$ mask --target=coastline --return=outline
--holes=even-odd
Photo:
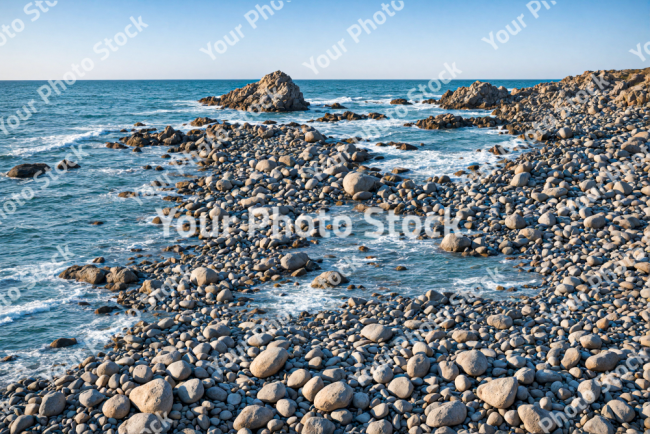
[[[626,198],[616,200],[619,204],[600,220],[577,210],[566,215],[556,207],[552,220],[548,214],[553,207],[534,207],[522,212],[525,206],[556,200],[554,205],[566,198],[586,197],[582,182],[590,180],[571,176],[591,161],[608,166],[608,163],[588,157],[591,150],[614,148],[616,144],[605,145],[604,138],[597,135],[591,138],[586,134],[573,138],[573,132],[558,132],[560,137],[540,148],[507,161],[502,168],[488,175],[485,182],[491,182],[496,187],[481,191],[481,187],[469,182],[462,186],[440,178],[421,185],[399,178],[395,173],[382,184],[397,188],[389,192],[397,197],[410,197],[410,200],[426,202],[426,198],[433,198],[446,209],[449,208],[465,217],[460,222],[462,226],[485,235],[469,237],[450,235],[443,240],[443,249],[468,255],[513,255],[517,248],[521,254],[515,258],[530,261],[525,267],[549,276],[540,294],[516,303],[515,301],[500,301],[499,303],[471,298],[454,305],[452,295],[432,292],[418,299],[404,299],[397,295],[380,295],[372,298],[378,302],[350,298],[347,307],[335,312],[302,315],[297,319],[271,326],[265,326],[261,333],[252,334],[248,330],[250,317],[225,303],[234,302],[233,290],[239,287],[248,288],[253,280],[248,274],[230,279],[230,276],[221,276],[217,270],[201,270],[182,283],[183,291],[176,286],[177,296],[170,291],[168,297],[163,292],[161,300],[156,298],[156,291],[162,288],[165,281],[178,265],[167,264],[163,267],[153,268],[147,277],[160,277],[160,279],[147,279],[149,283],[143,283],[140,290],[151,291],[145,301],[152,299],[159,306],[168,306],[167,314],[176,314],[171,321],[169,316],[156,324],[138,324],[126,335],[116,339],[116,348],[103,356],[119,362],[118,368],[105,361],[100,367],[101,358],[82,362],[83,368],[57,380],[59,384],[46,386],[37,380],[35,388],[42,392],[58,389],[70,398],[69,405],[79,403],[89,408],[90,417],[100,421],[100,412],[93,413],[106,397],[130,394],[139,384],[134,373],[136,365],[150,365],[152,376],[158,376],[172,386],[175,403],[165,412],[176,423],[173,429],[199,429],[215,433],[237,430],[237,427],[302,432],[303,428],[311,433],[321,429],[328,433],[330,426],[325,422],[331,420],[332,430],[341,429],[349,424],[357,424],[352,430],[367,430],[366,432],[385,432],[394,430],[414,430],[414,434],[430,428],[453,426],[460,430],[497,430],[494,427],[511,426],[516,433],[522,423],[510,423],[520,419],[527,431],[530,412],[542,418],[551,417],[549,411],[560,412],[569,406],[564,404],[570,399],[582,399],[580,387],[589,387],[594,390],[593,382],[598,373],[610,371],[630,358],[629,355],[640,350],[649,343],[648,338],[643,339],[642,323],[638,319],[639,314],[646,322],[642,312],[648,312],[643,308],[642,300],[648,298],[644,288],[647,261],[639,253],[623,273],[627,279],[611,279],[590,288],[586,272],[607,263],[596,259],[608,255],[594,256],[585,252],[594,252],[594,239],[618,237],[620,245],[608,249],[609,252],[633,248],[645,244],[644,235],[636,228],[643,228],[643,218],[615,218],[616,208],[640,207],[632,204],[645,196],[641,189],[614,183],[608,191],[614,193],[609,199],[605,193],[601,199],[600,208],[606,209],[611,198],[616,199],[617,190],[625,196],[634,195],[635,199],[623,206],[620,202]],[[235,132],[235,139],[228,139],[231,143],[212,150],[201,158],[205,165],[205,158],[220,163],[216,168],[222,176],[209,182],[205,179],[176,186],[178,193],[189,192],[214,193],[214,197],[224,196],[234,188],[247,186],[236,176],[233,179],[242,183],[242,186],[228,180],[223,175],[231,169],[234,174],[239,162],[239,168],[247,166],[241,155],[255,151],[251,156],[268,155],[279,149],[287,153],[277,157],[306,162],[318,154],[312,154],[302,140],[310,142],[307,135],[311,133],[312,143],[320,143],[321,150],[348,154],[354,166],[369,160],[374,155],[360,150],[363,143],[338,144],[336,147],[322,143],[315,132],[298,126],[279,128],[269,137],[267,132],[274,127],[263,129],[259,125]],[[294,258],[291,250],[266,250],[265,261],[244,264],[259,280],[280,280],[292,272],[302,273],[318,269],[318,263],[304,258]],[[371,189],[346,189],[343,175],[335,182],[342,181],[337,189],[330,185],[331,190],[326,192],[328,186],[316,184],[315,191],[302,189],[300,194],[319,199],[321,194],[328,195],[328,202],[348,201],[351,196],[369,192],[355,197],[362,206],[380,206],[409,214],[408,205],[392,204]],[[608,416],[605,410],[613,397],[622,397],[628,404],[647,398],[648,380],[643,373],[641,379],[640,395],[623,391],[626,387],[604,393],[585,408],[579,423],[584,426],[593,416],[582,422],[590,413]],[[264,242],[267,245],[274,243],[270,236],[251,240],[244,237],[224,239],[223,242],[208,243],[203,262],[216,261],[226,262],[223,256],[236,262],[240,253],[231,251],[210,256],[212,250],[221,251],[238,244],[252,251]],[[243,199],[244,203],[233,203],[233,206],[214,213],[218,217],[223,211],[239,217],[245,206],[259,203],[251,199],[261,193],[266,205],[273,203],[284,207],[282,196],[275,202],[271,193],[279,194],[281,191],[262,186],[264,189],[253,195],[254,187],[247,191],[251,196]],[[224,348],[237,348],[238,344],[247,342],[235,361],[225,365],[220,377],[219,371],[209,365],[200,363],[214,357],[212,353],[225,354]],[[630,140],[625,152],[614,157],[625,161],[630,155],[645,154],[643,144],[647,139],[647,119],[641,118],[643,129],[633,128],[629,137],[645,131],[639,140]],[[55,432],[59,430],[67,433],[88,421],[63,422],[73,418],[56,417],[45,422],[49,428],[40,431]],[[127,285],[141,281],[145,275],[128,276],[127,270],[112,270],[103,277],[110,276],[110,283]],[[164,351],[168,351],[161,336],[165,336],[169,326],[176,350],[187,349],[186,352],[178,352],[178,358],[171,350],[164,367],[153,362],[153,355],[159,359]],[[544,239],[555,239],[561,246],[582,246],[582,254],[587,257],[581,261],[566,261],[570,253],[556,246],[544,247]],[[498,385],[506,390],[504,402],[496,402],[478,390],[478,383]],[[388,353],[392,369],[388,372],[386,363],[378,364],[372,375],[350,375],[373,365],[372,358],[378,352]],[[269,174],[280,166],[281,161],[270,163],[271,160],[255,158],[254,166],[248,162],[249,171]],[[491,219],[485,215],[484,205],[475,205],[478,209],[462,205],[466,201],[497,200],[492,202],[501,212]],[[118,300],[127,306],[144,306],[138,288],[133,293],[121,292]],[[410,333],[411,339],[419,342],[401,343],[402,349],[386,344],[396,333]],[[23,386],[9,387],[2,398],[11,396],[12,406],[20,405],[23,397],[17,389]],[[185,211],[195,217],[207,212],[212,216],[215,207],[185,206]],[[237,385],[244,393],[231,393],[245,396],[235,405],[231,401],[237,399],[222,395]],[[313,211],[318,208],[312,201],[298,202],[290,207],[299,207],[301,212]],[[305,247],[307,241],[299,239],[281,240],[282,244],[293,248]],[[414,205],[414,214],[426,215],[434,210],[430,202],[420,208]],[[272,368],[260,374],[255,365],[265,364],[254,361],[269,358]],[[88,407],[83,393],[96,396],[98,392],[103,398]],[[116,430],[119,424],[107,420],[99,424],[104,431]],[[614,229],[600,236],[597,230],[615,223],[624,232]],[[188,256],[184,265],[195,270],[200,263]],[[253,393],[268,378],[281,381],[265,386],[257,394]],[[183,361],[180,371],[190,371],[190,375],[176,374],[177,365],[170,369],[170,365]],[[626,407],[609,408],[613,414],[629,414]],[[611,118],[622,109],[603,103],[613,111],[605,115]],[[319,400],[316,389],[330,383],[321,390],[328,390],[329,395],[322,395]],[[547,156],[555,164],[540,165],[538,161]],[[268,420],[262,425],[253,427],[248,420]],[[268,139],[285,136],[272,145],[263,144]],[[186,141],[181,133],[181,143],[197,142],[201,139],[193,137]],[[100,381],[99,373],[117,371]],[[70,388],[70,384],[78,383],[77,379],[85,371],[82,383]],[[566,264],[578,262],[580,273]],[[269,410],[259,403],[275,404],[274,410]],[[309,387],[303,382],[307,376],[313,377]],[[544,182],[544,191],[533,191],[534,189],[542,190],[536,179]],[[590,351],[594,355],[584,358],[581,351]],[[435,330],[424,329],[416,332],[424,323]],[[109,382],[120,372],[118,384]],[[552,262],[552,260],[541,260],[552,255],[560,261]],[[367,176],[377,171],[367,170],[359,176]],[[292,403],[279,403],[287,400],[294,400],[293,412],[290,411]],[[639,417],[624,422],[642,423]],[[583,225],[584,232],[580,232],[579,225],[571,225],[569,221]],[[273,348],[293,349],[291,354]],[[516,199],[524,194],[527,199],[522,203]],[[229,239],[236,239],[232,246],[227,246]],[[622,304],[615,300],[627,299],[628,303]],[[219,327],[207,327],[211,323],[221,324]],[[647,178],[647,172],[634,175]],[[184,273],[178,273],[179,281],[184,279]],[[636,315],[623,315],[631,309]],[[628,127],[622,120],[620,130]],[[355,415],[345,407],[356,409]],[[176,332],[184,331],[186,339]],[[519,410],[513,407],[516,398]],[[478,408],[487,403],[485,411]],[[504,246],[504,236],[510,238]],[[499,397],[502,390],[493,391]],[[92,271],[93,277],[102,272]],[[554,398],[549,398],[547,392],[553,393]],[[334,175],[341,167],[332,169]],[[191,406],[203,399],[201,405]],[[611,261],[617,258],[610,252]],[[276,368],[279,368],[268,376],[265,375]],[[300,371],[306,367],[312,372]],[[569,244],[576,238],[581,241]],[[459,401],[469,405],[459,406]],[[287,169],[296,165],[286,164]],[[534,390],[542,391],[541,397]],[[645,109],[640,113],[647,117]],[[588,192],[596,186],[584,189]],[[193,290],[193,282],[199,289]],[[213,422],[211,416],[215,416],[217,421]],[[607,334],[616,334],[616,339]],[[460,374],[459,365],[465,374]],[[576,160],[576,164],[565,166]],[[119,292],[127,288],[116,288]],[[363,184],[363,178],[356,185]],[[212,402],[213,408],[205,402]],[[557,266],[562,259],[565,263]],[[562,171],[554,166],[562,166]],[[217,386],[227,384],[227,388]],[[620,332],[624,338],[617,337]],[[405,190],[404,196],[399,190]],[[562,387],[555,385],[559,381]],[[248,407],[260,407],[246,410]],[[216,330],[214,333],[205,330]]]

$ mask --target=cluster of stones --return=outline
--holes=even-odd
[[[567,116],[549,138],[530,152],[502,162],[497,169],[456,184],[443,174],[421,183],[365,165],[376,156],[356,143],[337,142],[304,125],[215,124],[191,134],[180,133],[168,152],[193,152],[204,175],[176,183],[175,210],[165,210],[219,226],[224,215],[232,217],[228,231],[215,237],[200,235],[192,254],[179,248],[182,257],[106,269],[78,266],[65,271],[63,277],[118,286],[120,303],[157,313],[163,319],[148,323],[143,321],[113,338],[113,345],[50,382],[27,377],[0,390],[9,412],[0,417],[0,434],[104,432],[126,434],[161,430],[157,414],[166,416],[165,432],[340,434],[344,432],[378,434],[468,433],[473,432],[635,434],[650,428],[649,275],[650,156],[648,152],[650,107],[597,93],[598,112]],[[442,251],[481,256],[502,254],[518,261],[517,267],[545,276],[536,296],[494,301],[431,291],[414,299],[393,294],[351,299],[337,310],[308,314],[279,323],[252,318],[260,310],[247,311],[245,296],[257,282],[302,276],[319,269],[319,259],[294,250],[319,239],[316,230],[304,238],[259,231],[250,235],[244,215],[250,208],[273,207],[292,218],[353,199],[360,211],[372,206],[402,214],[456,218],[471,234],[453,233],[442,238]],[[517,113],[553,114],[545,99],[585,82],[573,78],[557,84],[557,90],[500,101],[503,114],[520,103]],[[345,280],[328,272],[315,277],[311,286],[323,288]],[[441,222],[434,232],[444,234]]]
[[[504,125],[508,122],[504,122],[497,118],[489,117],[476,117],[464,118],[460,116],[448,113],[446,113],[419,120],[415,124],[409,123],[405,124],[405,126],[410,126],[414,125],[422,129],[436,130],[439,129],[449,129],[473,126],[481,128],[492,128]]]
[[[277,71],[263,77],[259,82],[249,84],[242,88],[236,89],[220,97],[211,96],[199,100],[200,104],[211,106],[258,112],[283,112],[308,110],[310,104],[305,101],[300,89],[289,76],[281,71]]]
[[[486,82],[477,81],[468,87],[461,87],[452,92],[449,90],[445,92],[437,103],[441,108],[448,109],[489,109],[497,107],[504,103],[510,103],[510,96],[508,90],[502,86],[498,87]]]
[[[346,111],[342,113],[326,113],[323,117],[312,120],[307,122],[336,122],[344,120],[352,121],[370,119],[379,120],[383,119],[387,119],[386,115],[378,113],[359,114],[350,111]]]

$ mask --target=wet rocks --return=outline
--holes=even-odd
[[[94,285],[97,285],[106,282],[107,271],[91,264],[82,266],[74,265],[68,268],[61,273],[60,273],[59,277],[65,279],[74,279]]]
[[[205,267],[200,267],[193,270],[189,279],[194,283],[199,286],[204,286],[213,283],[218,283],[219,279],[218,273],[212,269]]]
[[[415,122],[415,126],[421,129],[431,130],[452,129],[475,126],[480,128],[495,127],[503,125],[502,121],[498,119],[489,117],[476,117],[464,118],[460,116],[447,113],[419,120]]]
[[[349,279],[337,271],[327,271],[322,273],[314,279],[311,285],[314,288],[322,288],[335,287],[345,283],[349,283]]]
[[[309,256],[306,254],[301,252],[299,253],[291,253],[284,255],[281,259],[280,264],[285,270],[294,271],[304,267],[309,260]]]
[[[77,344],[77,340],[74,338],[59,338],[55,340],[50,344],[51,349],[52,348],[60,348],[72,346]]]
[[[217,119],[212,119],[208,117],[198,117],[189,123],[191,126],[200,127],[211,124],[218,123]]]
[[[469,238],[455,233],[451,233],[446,235],[440,245],[443,250],[450,252],[462,252],[467,248],[471,247],[472,242]]]
[[[502,86],[498,87],[486,82],[477,81],[468,87],[461,86],[453,92],[449,90],[443,94],[438,103],[441,108],[448,109],[487,109],[494,108],[503,102],[508,101],[510,95],[507,89]]]
[[[33,163],[31,164],[27,163],[25,164],[21,164],[14,167],[7,172],[7,176],[11,178],[32,178],[40,176],[50,170],[50,168],[47,164],[41,163]]]
[[[64,171],[78,169],[82,166],[74,162],[65,159],[63,160],[57,164],[56,168],[61,171]]]
[[[377,178],[357,172],[351,172],[344,177],[343,182],[343,187],[346,193],[352,196],[357,193],[364,192],[369,192],[374,188],[376,184],[379,180]]]
[[[198,101],[205,105],[214,105],[226,108],[258,112],[277,112],[300,111],[309,109],[309,103],[305,101],[299,88],[288,75],[280,71],[276,71],[263,77],[259,82],[249,84],[242,88],[234,90],[220,97],[207,97]]]

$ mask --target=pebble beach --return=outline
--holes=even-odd
[[[194,433],[408,434],[498,433],[643,433],[650,428],[649,233],[650,199],[650,123],[649,70],[590,71],[558,81],[511,89],[478,81],[425,100],[390,99],[386,113],[351,111],[343,100],[317,112],[296,83],[280,70],[220,96],[207,95],[197,102],[209,113],[182,127],[152,128],[140,123],[104,145],[109,151],[144,153],[162,147],[168,169],[146,187],[124,185],[115,195],[126,202],[161,197],[162,207],[147,218],[151,229],[176,232],[172,238],[163,238],[159,250],[175,254],[107,264],[101,255],[56,269],[59,281],[93,288],[109,297],[95,312],[110,321],[126,321],[98,348],[43,375],[14,376],[0,388],[0,434],[39,433],[91,434]],[[407,140],[412,132],[437,134],[476,130],[476,161],[464,160],[448,174],[419,165],[424,144]],[[446,258],[461,277],[478,279],[459,291],[424,256]],[[285,115],[295,112],[311,116],[311,120],[223,119],[225,110]],[[396,133],[379,141],[335,131],[353,122]],[[389,238],[358,237],[368,226],[368,215],[382,222],[394,218],[398,228]],[[34,161],[8,169],[7,178],[37,179],[51,167]],[[428,272],[441,281],[432,288],[413,281],[402,288],[382,276],[383,271],[406,281]],[[403,120],[399,110],[427,106],[438,110],[427,117]],[[84,344],[62,332],[50,345],[55,352]],[[74,177],[76,161],[62,160],[59,169]],[[354,253],[360,260],[340,263],[341,248]],[[348,234],[340,237],[336,219],[350,221]],[[318,293],[323,302],[300,304]],[[9,354],[3,363],[13,363],[16,356]]]

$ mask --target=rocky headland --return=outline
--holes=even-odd
[[[305,101],[299,88],[288,75],[279,70],[263,77],[259,82],[249,84],[242,88],[234,90],[220,97],[210,96],[198,101],[204,105],[216,106],[227,108],[257,112],[283,112],[309,110],[309,103]]]

